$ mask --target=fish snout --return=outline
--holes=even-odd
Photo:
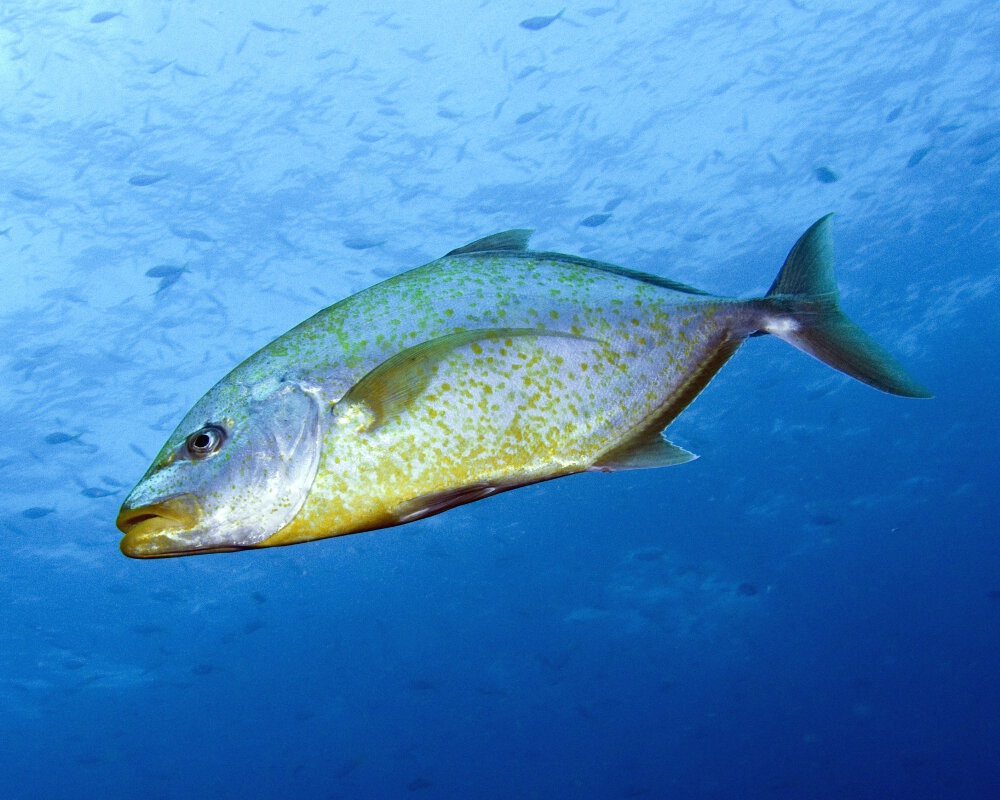
[[[127,501],[122,507],[116,520],[116,526],[125,534],[120,543],[120,550],[127,556],[135,558],[149,558],[171,555],[185,548],[177,534],[196,528],[202,511],[193,496],[182,494],[149,504],[133,507]]]

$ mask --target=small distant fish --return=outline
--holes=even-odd
[[[153,267],[145,272],[146,276],[152,278],[166,278],[180,275],[189,271],[184,267],[180,267],[166,264],[162,264]]]
[[[931,146],[925,146],[914,151],[911,155],[906,165],[907,168],[912,168],[918,165],[931,150]]]
[[[169,176],[166,174],[147,174],[142,173],[133,175],[129,179],[129,184],[138,187],[143,187],[152,185],[161,181]]]
[[[175,226],[170,226],[170,231],[177,237],[205,243],[213,243],[215,240],[202,231],[195,229],[185,229]]]
[[[822,166],[815,169],[814,172],[816,178],[819,182],[830,184],[838,181],[839,177],[833,170],[824,166]]]
[[[55,512],[55,508],[43,507],[30,507],[22,511],[22,516],[28,519],[38,519]]]
[[[1000,588],[996,588],[998,589],[993,589],[988,592],[987,595],[990,599],[996,601],[1000,601]]]
[[[167,277],[161,278],[154,295],[158,296],[179,281],[182,273],[178,273]]]
[[[215,665],[207,663],[201,663],[191,668],[191,672],[195,675],[202,676],[206,676],[216,671]]]
[[[18,188],[16,188],[9,190],[11,195],[18,199],[30,202],[43,202],[46,198],[42,195],[36,192],[30,190]]]
[[[114,495],[117,491],[99,487],[89,487],[82,490],[81,494],[86,497],[93,498],[102,498]]]
[[[256,618],[246,623],[243,627],[243,633],[249,635],[265,627],[265,623],[258,618]]]
[[[384,239],[379,240],[377,239],[358,236],[360,237],[350,237],[343,239],[343,245],[348,248],[355,250],[364,250],[378,247],[385,243]]]
[[[174,62],[174,70],[180,74],[192,77],[206,77],[204,73],[188,68]]]
[[[156,63],[149,67],[147,71],[148,74],[157,74],[164,69],[169,66],[170,66],[176,62],[172,61],[168,61]]]
[[[426,778],[418,777],[410,782],[407,787],[409,791],[413,792],[425,789],[432,788],[434,784]]]
[[[564,8],[556,14],[549,16],[538,16],[526,19],[520,22],[520,27],[533,31],[540,30],[548,26],[563,15],[566,9]]]
[[[515,124],[521,125],[530,122],[546,111],[548,108],[541,108],[534,111],[523,113],[515,119]]]
[[[610,213],[591,214],[579,222],[580,225],[586,227],[597,227],[604,224],[613,215]]]
[[[905,107],[901,105],[890,111],[886,118],[886,122],[889,123],[893,122],[900,117]]]
[[[7,238],[7,239],[11,239],[10,233],[11,229],[10,225],[9,227],[6,228],[1,230],[0,231],[0,236],[3,236]]]
[[[608,201],[603,208],[603,212],[610,213],[617,209],[618,206],[623,202],[624,198],[615,198]]]
[[[271,33],[296,33],[295,29],[285,28],[280,28],[272,26],[266,23],[254,20],[252,22],[253,27],[261,31]]]
[[[744,582],[739,584],[736,591],[738,595],[747,597],[758,595],[758,588],[754,583]]]
[[[96,24],[103,23],[115,18],[123,15],[122,11],[103,11],[95,14],[90,18],[90,22]]]
[[[49,434],[44,437],[44,441],[48,444],[53,445],[57,445],[78,440],[82,434],[69,434],[61,431],[57,431]]]

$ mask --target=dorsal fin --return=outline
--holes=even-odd
[[[504,251],[513,251],[522,252],[526,250],[528,242],[533,232],[533,229],[514,229],[494,234],[477,240],[458,248],[454,249],[447,253],[445,257],[464,254]]]

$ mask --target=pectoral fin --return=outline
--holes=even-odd
[[[369,430],[377,428],[390,419],[404,412],[418,396],[426,390],[441,362],[457,349],[475,342],[493,341],[523,337],[552,337],[594,341],[574,334],[525,328],[495,328],[491,329],[473,329],[447,335],[423,342],[399,352],[374,368],[349,389],[340,402],[344,404],[363,403],[371,412],[372,420]]]
[[[469,503],[489,496],[510,487],[500,487],[489,484],[473,484],[473,485],[446,490],[414,498],[400,505],[395,511],[395,515],[401,524],[437,514],[461,504]]]

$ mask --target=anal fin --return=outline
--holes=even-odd
[[[627,442],[600,456],[590,469],[594,471],[615,471],[654,468],[677,465],[696,459],[696,455],[670,442],[658,431],[651,436],[647,434]]]

